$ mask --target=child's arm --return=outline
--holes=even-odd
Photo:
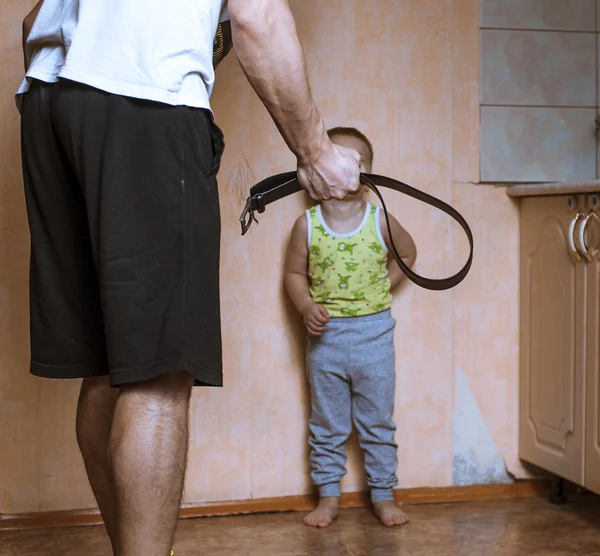
[[[308,267],[307,222],[306,217],[302,216],[296,221],[292,230],[286,261],[284,275],[285,286],[291,299],[298,311],[302,316],[308,333],[314,336],[319,336],[324,330],[330,318],[325,308],[314,302],[310,294],[308,276]]]
[[[413,266],[416,260],[417,253],[416,246],[412,237],[399,223],[393,215],[389,215],[391,229],[395,245],[402,259],[409,268]],[[389,251],[388,255],[388,269],[391,286],[391,290],[395,289],[406,277],[396,262],[393,254]],[[384,218],[380,218],[380,223],[381,231],[388,250],[392,249],[388,230]]]

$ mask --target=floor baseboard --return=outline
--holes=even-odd
[[[410,505],[441,503],[448,503],[543,496],[549,493],[549,481],[521,481],[516,483],[504,484],[403,489],[395,492],[396,501],[401,504]],[[190,503],[181,508],[180,517],[186,519],[205,517],[297,511],[308,511],[315,507],[316,499],[313,495],[300,495],[224,502]],[[98,510],[73,510],[71,511],[39,512],[23,514],[0,514],[0,531],[78,526],[102,525],[102,520]],[[341,508],[366,507],[369,503],[368,493],[364,492],[342,493]]]

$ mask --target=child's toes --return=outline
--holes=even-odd
[[[409,521],[407,515],[393,502],[382,502],[374,504],[375,513],[383,525],[387,527],[392,527],[404,525]]]

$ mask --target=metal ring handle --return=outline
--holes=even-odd
[[[580,218],[583,214],[579,211],[573,218],[569,226],[568,235],[568,244],[570,253],[577,262],[582,262],[582,259],[579,253],[575,244],[574,236],[575,228]]]
[[[581,250],[585,257],[587,261],[591,263],[598,253],[598,249],[595,249],[593,253],[590,253],[590,251],[585,240],[585,236],[587,229],[587,227],[591,219],[596,219],[596,221],[600,221],[600,220],[595,212],[592,211],[588,213],[579,229],[579,243],[581,247]]]

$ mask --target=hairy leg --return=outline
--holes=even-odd
[[[116,497],[117,514],[119,522],[119,556],[169,556],[172,545],[182,496],[187,458],[190,396],[194,378],[184,372],[173,372],[149,381],[122,386],[115,410],[109,445],[109,461]]]
[[[117,549],[117,520],[115,502],[115,495],[109,470],[107,457],[110,433],[119,390],[109,387],[108,377],[84,379],[80,393],[77,411],[76,425],[77,439],[84,461],[86,470],[91,487],[97,502],[115,553]]]

